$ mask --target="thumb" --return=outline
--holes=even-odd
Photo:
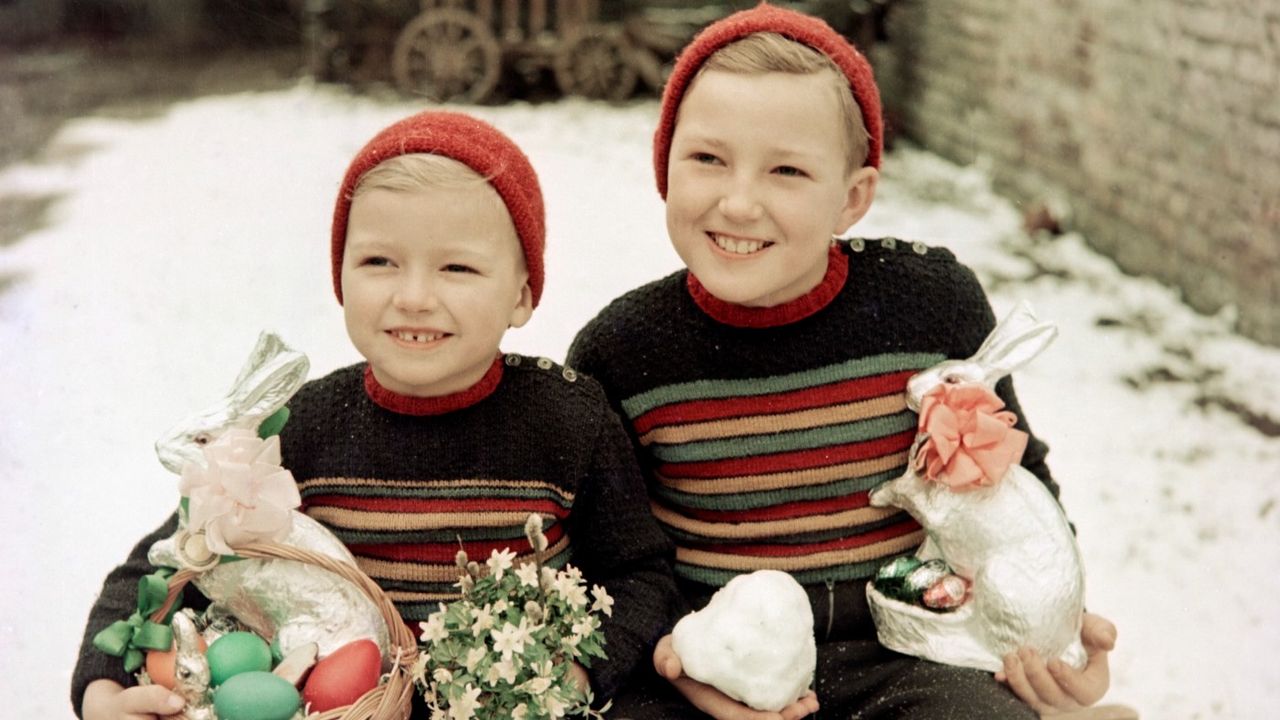
[[[1114,649],[1117,637],[1117,630],[1115,625],[1110,621],[1100,616],[1089,613],[1085,613],[1082,624],[1081,636],[1082,642],[1091,656],[1099,651],[1108,652]]]
[[[674,680],[680,677],[682,673],[682,664],[673,647],[672,638],[669,633],[659,640],[654,650],[653,659],[655,670],[663,677],[669,680]]]

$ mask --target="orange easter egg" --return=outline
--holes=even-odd
[[[302,693],[304,705],[309,705],[308,713],[325,712],[332,709],[352,704],[367,692],[377,686],[381,675],[381,654],[376,644],[367,638],[353,641],[341,647],[317,663],[308,677]]]
[[[148,675],[153,682],[172,690],[175,683],[175,669],[176,651],[172,644],[169,651],[151,650],[146,653],[145,668]],[[207,644],[203,637],[199,637],[199,647],[203,653],[207,648]]]

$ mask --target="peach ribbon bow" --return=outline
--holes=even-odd
[[[1016,421],[1016,414],[1003,409],[1004,403],[995,393],[983,386],[975,384],[940,385],[922,398],[918,431],[929,436],[921,445],[915,460],[915,469],[929,480],[939,482],[958,492],[965,492],[998,483],[1011,465],[1020,462],[1028,440],[1027,434],[1012,427]]]

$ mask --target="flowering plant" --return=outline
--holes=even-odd
[[[539,515],[530,515],[524,529],[534,551],[534,560],[513,568],[515,553],[507,549],[492,552],[483,569],[460,550],[456,559],[460,572],[461,599],[441,606],[421,624],[421,653],[412,674],[432,711],[432,720],[506,719],[517,720],[547,720],[571,714],[600,718],[608,705],[598,711],[591,709],[592,693],[581,691],[569,671],[573,662],[589,667],[593,658],[605,658],[599,615],[611,616],[613,600],[599,584],[588,590],[580,571],[570,565],[558,571],[541,564],[547,544]]]

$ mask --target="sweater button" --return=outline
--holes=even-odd
[[[912,243],[912,248],[914,252],[918,254],[923,255],[927,253],[927,247],[924,242],[917,241]]]
[[[896,240],[893,238],[883,238],[881,242],[882,247],[887,250],[894,250],[896,247]]]
[[[849,248],[855,252],[862,252],[865,248],[865,241],[861,238],[854,238],[849,240]]]
[[[575,382],[578,376],[576,372],[572,369],[567,367],[563,369],[562,376],[569,382]]]
[[[551,359],[544,357],[539,357],[536,361],[537,366],[542,369],[546,370],[550,369],[553,365],[553,361]]]
[[[505,364],[513,367],[521,365],[521,360],[520,356],[513,354],[507,354],[505,357]]]

